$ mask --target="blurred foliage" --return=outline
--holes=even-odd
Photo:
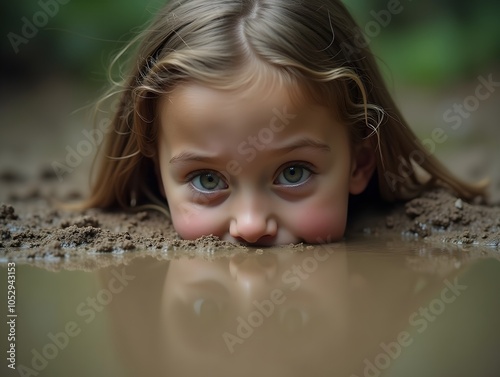
[[[474,78],[485,70],[497,69],[500,58],[500,2],[495,0],[483,0],[471,1],[459,0],[419,1],[403,0],[399,2],[403,10],[398,14],[393,15],[390,23],[381,29],[380,35],[373,38],[370,45],[376,55],[389,64],[394,74],[412,84],[439,85],[462,79]],[[375,0],[354,2],[343,0],[356,18],[361,28],[374,19],[373,13],[386,9],[391,0]]]
[[[21,35],[22,17],[32,19],[34,14],[41,10],[40,1],[56,1],[52,0],[25,0],[17,2],[4,2],[1,9],[3,42],[1,49],[1,56],[4,68],[2,72],[2,82],[30,81],[50,73],[69,75],[79,78],[92,85],[103,85],[106,80],[106,68],[113,54],[135,35],[162,4],[161,0],[150,1],[138,0],[121,1],[117,0],[71,0],[65,5],[59,5],[59,10],[38,33],[26,44],[21,44],[16,55],[7,36],[10,31]],[[418,1],[400,0],[403,12],[393,15],[390,23],[382,28],[378,35],[372,38],[370,45],[395,74],[409,83],[429,85],[439,85],[463,78],[471,78],[495,65],[500,59],[500,1],[478,0],[473,2],[464,0]],[[362,28],[373,19],[373,13],[386,9],[393,0],[344,0]]]
[[[105,1],[93,0],[71,0],[65,5],[59,4],[59,10],[36,35],[25,44],[19,44],[19,53],[15,52],[7,36],[10,31],[22,36],[23,16],[31,21],[36,13],[42,10],[40,3],[53,0],[24,0],[20,2],[10,2],[2,8],[2,25],[4,40],[2,44],[1,57],[7,69],[3,73],[8,75],[1,81],[12,79],[19,80],[36,78],[48,74],[71,75],[91,83],[103,83],[106,79],[107,67],[113,55],[119,51],[127,42],[135,36],[155,12],[152,3],[138,0],[132,1],[109,0]]]

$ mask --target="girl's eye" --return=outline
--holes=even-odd
[[[227,188],[227,186],[223,179],[215,172],[203,172],[193,177],[191,180],[192,185],[199,191],[209,191],[222,190]]]
[[[298,185],[306,181],[312,174],[311,170],[304,166],[298,165],[293,165],[287,167],[282,170],[276,179],[275,183],[278,184],[287,186],[288,185]]]

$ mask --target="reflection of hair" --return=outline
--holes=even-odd
[[[181,82],[192,81],[218,89],[237,89],[266,80],[273,83],[294,84],[313,99],[331,108],[349,128],[352,142],[369,137],[374,149],[378,150],[377,157],[379,192],[386,200],[406,199],[413,196],[429,185],[450,187],[465,199],[484,194],[484,188],[463,183],[451,175],[432,155],[428,155],[409,128],[391,98],[379,72],[374,58],[367,47],[359,47],[359,36],[355,34],[356,24],[340,0],[212,0],[182,0],[170,2],[156,17],[150,26],[129,45],[119,56],[123,55],[132,45],[139,44],[137,55],[131,63],[131,73],[109,95],[120,93],[119,106],[113,120],[113,130],[109,133],[100,167],[87,206],[92,207],[128,206],[132,203],[150,201],[152,197],[159,197],[159,192],[151,193],[158,187],[157,140],[158,129],[157,108],[159,98]],[[426,183],[417,170],[427,172],[430,177]]]

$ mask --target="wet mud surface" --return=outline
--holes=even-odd
[[[444,190],[433,190],[424,193],[419,197],[402,204],[384,210],[372,211],[357,217],[351,228],[351,233],[382,234],[392,233],[399,234],[403,237],[421,239],[427,242],[440,243],[450,243],[460,245],[469,245],[486,246],[497,250],[500,245],[500,207],[482,204],[469,203]]]
[[[3,258],[14,259],[83,257],[99,254],[119,255],[149,251],[162,253],[174,258],[176,253],[191,255],[246,251],[247,247],[222,241],[210,236],[191,241],[181,240],[173,229],[169,220],[163,213],[153,210],[129,212],[111,212],[94,209],[83,211],[64,210],[58,203],[82,199],[84,195],[77,188],[62,184],[47,170],[42,169],[36,182],[28,184],[13,171],[0,171],[1,188],[0,205],[0,252]],[[420,197],[404,203],[376,209],[365,209],[350,223],[346,237],[347,241],[361,237],[365,238],[390,237],[413,240],[436,244],[445,243],[449,244],[479,246],[498,253],[500,245],[500,207],[496,206],[469,203],[443,190],[434,190],[425,193]],[[293,245],[294,249],[307,247],[307,245]]]
[[[53,344],[47,333],[63,337],[69,322],[78,330],[78,336],[66,335],[70,346],[59,352],[57,359],[48,360],[39,376],[101,376],[104,370],[107,376],[219,376],[223,375],[316,376],[365,376],[367,362],[375,363],[383,357],[390,361],[389,375],[424,375],[483,376],[498,375],[497,350],[499,346],[498,315],[500,308],[496,299],[500,264],[500,207],[468,203],[444,191],[430,191],[411,201],[393,206],[369,203],[352,218],[345,240],[327,245],[287,245],[265,249],[253,248],[221,241],[211,236],[189,241],[178,238],[165,214],[154,210],[109,212],[100,210],[72,211],[62,209],[59,203],[83,199],[82,187],[60,182],[45,173],[33,183],[17,178],[10,182],[0,177],[0,262],[16,261],[18,305],[22,320],[18,330],[31,329],[19,340],[17,364],[33,369],[33,350],[42,354]],[[395,357],[380,345],[398,343],[402,333],[406,340]],[[248,331],[243,338],[242,327]]]

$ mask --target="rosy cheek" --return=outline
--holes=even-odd
[[[346,225],[347,215],[347,209],[343,206],[335,208],[322,206],[318,208],[309,208],[308,210],[304,210],[294,224],[295,234],[302,239],[309,243],[321,243],[337,241],[343,237]]]
[[[214,234],[212,235],[220,236],[220,232],[217,228],[210,213],[205,213],[203,211],[186,207],[187,208],[177,208],[171,211],[171,215],[174,228],[181,238],[188,240],[193,240],[205,235]]]

